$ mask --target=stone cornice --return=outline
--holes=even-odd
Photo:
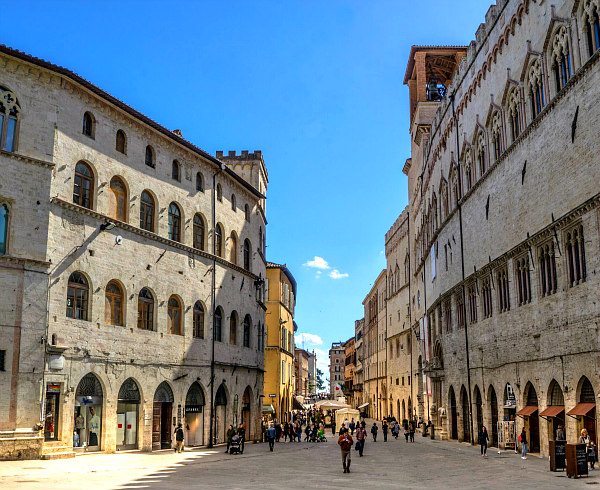
[[[17,268],[21,269],[28,265],[38,267],[42,269],[46,269],[50,267],[51,263],[47,261],[43,261],[35,259],[24,257],[19,257],[11,255],[0,255],[0,268]]]
[[[8,152],[0,149],[0,156],[1,156],[16,160],[21,162],[35,165],[51,169],[55,167],[55,164],[51,162],[35,158],[15,152]]]
[[[214,261],[225,267],[245,275],[254,280],[260,279],[256,275],[222,258],[169,239],[160,236],[152,232],[147,231],[97,212],[64,200],[58,197],[53,197],[50,202],[64,208],[69,209],[79,213],[93,217],[100,221],[104,222],[109,221],[113,223],[119,228],[126,230],[137,235],[163,244],[190,254],[203,257]]]

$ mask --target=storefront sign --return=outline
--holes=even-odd
[[[47,393],[60,393],[61,385],[60,383],[48,383],[47,386]]]
[[[203,406],[201,405],[186,405],[185,408],[185,412],[188,413],[201,413],[203,410]]]

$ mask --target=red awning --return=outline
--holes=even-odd
[[[535,412],[538,410],[538,406],[526,406],[519,410],[516,415],[519,416],[525,417],[526,416],[530,416]]]
[[[543,410],[540,414],[541,417],[555,417],[564,411],[565,407],[563,406],[550,406]]]
[[[567,411],[567,415],[574,416],[585,416],[592,410],[596,407],[596,403],[578,403],[575,407],[568,412]]]

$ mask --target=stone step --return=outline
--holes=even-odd
[[[73,451],[66,451],[62,452],[44,453],[43,453],[41,457],[42,460],[52,460],[65,459],[74,458],[75,456],[75,452]]]
[[[0,440],[5,439],[28,439],[37,438],[41,437],[39,431],[29,431],[17,430],[15,431],[0,431]]]
[[[58,453],[69,452],[73,452],[73,448],[67,445],[62,441],[48,441],[44,443],[42,450],[42,454],[44,455]]]

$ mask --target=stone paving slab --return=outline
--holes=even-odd
[[[417,434],[415,444],[407,443],[401,438],[383,443],[381,434],[377,443],[367,441],[364,458],[359,458],[357,452],[352,452],[352,474],[342,474],[340,452],[334,437],[328,434],[329,442],[320,444],[302,443],[278,443],[273,453],[269,452],[267,444],[247,444],[245,454],[232,456],[224,453],[224,448],[196,449],[177,454],[169,451],[154,453],[130,452],[112,455],[98,454],[79,456],[72,460],[0,462],[0,490],[73,489],[90,488],[95,490],[106,489],[214,489],[303,489],[308,488],[331,489],[363,488],[440,489],[572,489],[588,488],[589,484],[600,485],[600,473],[591,472],[590,477],[577,480],[568,479],[564,473],[549,473],[547,460],[532,456],[524,461],[513,452],[504,451],[500,454],[490,448],[487,460],[480,457],[478,448],[463,443],[432,441]]]

